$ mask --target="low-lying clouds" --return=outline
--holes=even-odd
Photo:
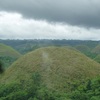
[[[1,0],[0,3],[0,10],[15,12],[21,13],[24,17],[29,18],[33,18],[41,20],[44,20],[56,22],[62,22],[67,23],[71,25],[86,27],[89,27],[100,28],[100,0],[52,0],[54,1],[50,0]]]
[[[91,40],[100,40],[100,31],[99,29],[91,28],[87,29],[87,28],[80,27],[67,24],[60,23],[48,22],[44,20],[35,20],[34,18],[30,19],[27,19],[23,18],[23,15],[18,13],[2,12],[0,12],[0,38],[3,39],[74,39]]]

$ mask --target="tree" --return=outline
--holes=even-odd
[[[2,62],[0,60],[0,73],[3,73],[4,71]]]

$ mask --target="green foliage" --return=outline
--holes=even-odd
[[[77,83],[77,82],[73,84],[75,86],[76,83],[76,87],[70,92],[68,92],[64,93],[66,92],[54,91],[49,89],[44,85],[41,84],[41,75],[37,72],[33,74],[32,78],[32,82],[33,83],[29,84],[26,82],[24,82],[24,83],[20,81],[20,83],[12,83],[4,85],[1,85],[0,88],[0,100],[99,100],[100,98],[100,76],[99,78],[95,78],[91,80],[90,79],[83,82],[79,85],[79,83]]]
[[[4,64],[3,67],[6,68],[10,66],[15,60],[21,56],[21,54],[19,53],[11,47],[0,43],[0,59],[3,63]]]
[[[0,63],[0,73],[3,73],[4,69],[3,68],[3,64],[1,60]]]
[[[1,99],[0,100],[27,100],[27,92],[23,91],[19,91],[17,92],[13,92],[5,97],[1,97]]]
[[[98,55],[96,53],[88,52],[84,52],[84,54],[92,59],[93,59]]]
[[[15,83],[11,83],[6,85],[1,85],[0,90],[0,97],[4,97],[13,92],[20,91],[22,89],[21,84]]]
[[[40,86],[41,78],[40,74],[38,73],[40,72],[35,72],[32,77],[35,85]]]
[[[51,91],[44,86],[43,85],[39,85],[41,84],[41,80],[40,76],[38,72],[37,72],[35,73],[34,73],[32,77],[33,81],[32,81],[31,85],[29,85],[27,84],[28,87],[25,86],[26,83],[23,84],[22,82],[20,83],[12,83],[5,85],[1,85],[0,88],[0,100],[67,100],[67,95],[61,93],[56,91]]]
[[[2,61],[3,65],[3,66],[5,69],[9,67],[13,62],[17,60],[17,58],[15,58],[8,56],[0,56],[0,60]]]
[[[100,78],[94,78],[96,79],[86,81],[85,83],[79,86],[74,90],[76,91],[71,91],[73,92],[69,95],[71,95],[71,99],[74,100],[99,100],[100,98]]]

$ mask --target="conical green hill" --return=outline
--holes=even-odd
[[[25,80],[29,82],[31,77],[32,76],[34,72],[38,72],[41,76],[42,84],[44,84],[49,88],[58,89],[62,89],[66,87],[69,84],[74,81],[81,81],[88,78],[92,78],[100,75],[100,64],[90,59],[84,55],[77,51],[73,49],[71,49],[64,47],[47,47],[45,48],[41,48],[27,54],[22,57],[14,63],[13,63],[11,67],[8,68],[0,80],[1,83],[8,83],[12,81],[16,81]]]
[[[17,58],[21,56],[22,55],[11,47],[0,43],[0,56],[7,56]]]

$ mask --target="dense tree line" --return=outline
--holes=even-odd
[[[27,85],[22,83],[25,83],[24,80],[21,80],[20,83],[18,82],[11,83],[6,85],[1,85],[0,88],[0,100],[66,100],[67,96],[64,94],[62,94],[56,91],[57,92],[53,91],[52,91],[46,88],[45,86],[41,85],[41,77],[38,73],[34,73],[32,77],[32,81],[33,80],[31,85],[27,83]]]
[[[89,40],[91,41],[87,40],[86,41],[84,40],[68,40],[64,39],[60,40],[54,39],[55,40],[47,39],[40,39],[26,40],[11,40],[7,39],[9,40],[0,40],[0,43],[3,43],[10,46],[15,48],[21,45],[26,44],[40,45],[59,45],[63,46],[68,45],[72,46],[81,45],[86,45],[91,48],[93,48],[97,45],[100,44],[100,41],[93,41]]]
[[[27,86],[24,80],[22,80],[19,82],[17,82],[11,83],[7,85],[1,85],[0,88],[0,100],[99,100],[100,98],[100,76],[99,78],[91,79],[88,80],[83,82],[84,83],[79,85],[78,83],[74,84],[73,85],[74,88],[73,89],[71,92],[65,92],[63,93],[59,91],[54,91],[46,88],[46,87],[47,86],[41,85],[41,78],[40,74],[36,72],[36,73],[33,74],[32,78],[32,82],[31,86],[30,83],[27,83]]]
[[[96,79],[89,80],[85,82],[83,82],[85,83],[80,85],[73,91],[72,92],[70,95],[71,100],[100,100],[100,77],[98,78],[94,78]]]

